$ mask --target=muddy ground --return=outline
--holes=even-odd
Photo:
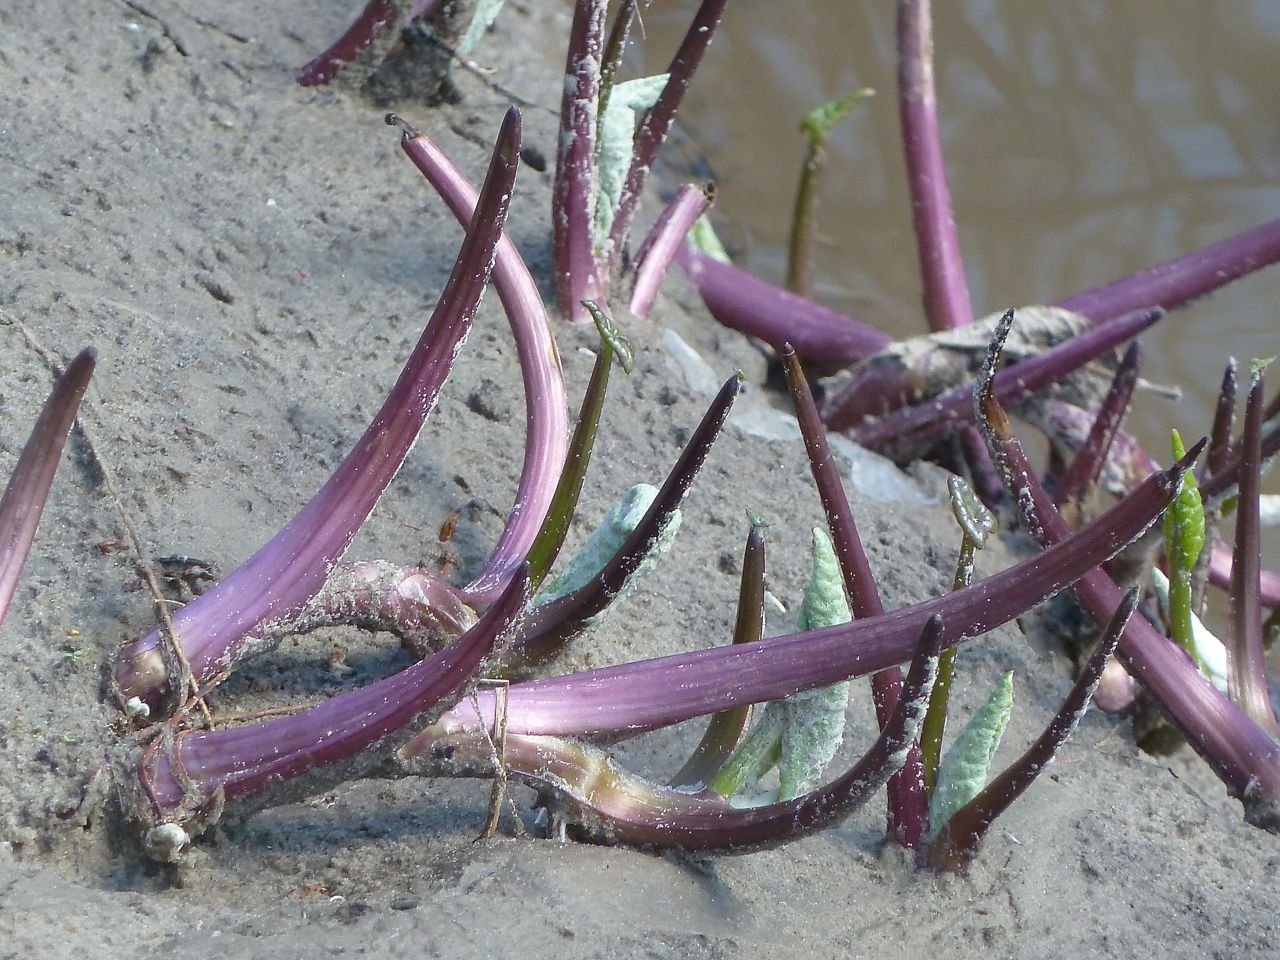
[[[885,847],[879,800],[839,827],[779,850],[739,857],[686,858],[514,836],[473,843],[486,813],[487,783],[412,779],[351,783],[307,802],[224,821],[176,869],[147,863],[117,805],[112,781],[126,752],[105,697],[105,659],[120,642],[152,628],[154,615],[87,444],[73,435],[30,561],[0,639],[8,669],[0,673],[0,956],[532,956],[1118,956],[1263,956],[1272,948],[1277,841],[1241,822],[1239,808],[1194,758],[1153,759],[1138,753],[1126,725],[1092,712],[1050,773],[999,823],[967,878],[916,873],[898,850]],[[526,153],[552,169],[566,5],[512,1],[477,56],[493,75],[456,74],[459,102],[428,107],[413,95],[297,87],[294,70],[342,29],[352,4],[123,2],[0,7],[0,475],[8,472],[50,383],[50,372],[11,317],[63,357],[92,342],[101,352],[86,416],[151,557],[193,556],[227,573],[278,529],[326,478],[367,423],[417,337],[452,263],[461,231],[401,152],[382,115],[392,108],[428,131],[477,180],[512,90],[525,100]],[[636,374],[615,380],[582,515],[592,522],[634,481],[659,482],[706,405],[708,387],[742,368],[748,388],[689,500],[674,553],[559,670],[721,643],[729,637],[747,506],[770,515],[770,589],[789,604],[802,592],[808,529],[822,518],[799,444],[769,407],[764,356],[750,343],[713,325],[682,278],[672,277],[652,317],[625,324],[640,353]],[[458,509],[458,576],[478,569],[510,506],[524,435],[515,355],[497,299],[490,296],[421,440],[350,556],[439,563],[438,527]],[[861,458],[851,490],[887,605],[903,605],[948,588],[957,540],[937,470],[900,474]],[[224,711],[340,693],[406,664],[388,638],[328,631],[292,642],[229,682],[214,700]],[[970,711],[1005,668],[1017,671],[1017,707],[998,762],[1010,760],[1039,730],[1070,685],[1067,665],[1008,627],[964,648],[955,705]],[[548,278],[550,169],[523,169],[508,228],[544,287]],[[628,762],[657,773],[675,768],[689,736],[674,732],[628,749]],[[593,335],[557,324],[574,403],[590,371]],[[872,736],[868,695],[851,705],[850,754]],[[338,681],[325,668],[334,643],[346,644],[354,675]],[[1010,563],[1017,545],[982,555],[980,573]],[[673,336],[693,348],[707,366],[677,362]]]

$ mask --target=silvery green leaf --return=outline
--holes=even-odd
[[[645,515],[658,493],[657,488],[647,484],[637,484],[629,490],[609,512],[600,525],[571,559],[565,569],[546,584],[535,599],[536,606],[573,592],[584,585],[599,572],[606,562],[614,556]],[[677,510],[664,528],[658,540],[630,580],[632,582],[645,573],[660,556],[666,552],[679,529],[682,514]]]
[[[601,246],[608,238],[632,157],[635,131],[635,110],[649,110],[656,102],[669,78],[667,73],[614,84],[605,111],[600,123],[596,162],[597,184],[594,230],[596,246]]]
[[[1197,665],[1216,688],[1224,694],[1228,692],[1227,675],[1227,655],[1224,643],[1211,632],[1196,615],[1191,614],[1191,636],[1193,649],[1188,651]],[[1170,583],[1165,574],[1157,566],[1151,570],[1153,589],[1161,616],[1168,619],[1170,612]]]
[[[820,782],[823,772],[842,742],[849,687],[848,681],[827,687],[803,692],[783,700],[785,722],[779,761],[780,788],[779,799],[785,801],[801,795]],[[815,528],[813,532],[813,555],[811,579],[801,606],[801,629],[812,630],[848,622],[852,619],[844,591],[843,577],[829,536],[823,529]]]
[[[1013,675],[1011,671],[1003,675],[987,702],[970,718],[939,766],[935,788],[930,803],[928,841],[932,841],[956,812],[976,796],[986,784],[989,767],[1011,715],[1013,696]]]
[[[477,0],[472,18],[456,49],[457,57],[466,57],[470,55],[486,32],[496,19],[506,0]]]

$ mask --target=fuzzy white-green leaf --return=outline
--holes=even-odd
[[[939,766],[936,784],[930,801],[928,841],[932,841],[956,812],[976,796],[986,784],[990,765],[1011,715],[1013,696],[1013,675],[1011,671],[1002,677],[986,703],[970,718]]]
[[[596,160],[597,184],[593,235],[598,250],[607,240],[620,199],[623,186],[632,158],[637,110],[648,110],[655,104],[667,82],[670,74],[662,74],[614,84],[604,114],[600,121]]]
[[[535,605],[540,605],[573,592],[593,578],[616,553],[642,520],[658,494],[657,488],[647,484],[637,484],[629,490],[609,512],[600,525],[571,559],[564,570],[548,582],[536,597]],[[663,529],[658,539],[628,582],[633,583],[651,568],[658,558],[666,552],[679,529],[681,521],[680,511],[676,510]]]

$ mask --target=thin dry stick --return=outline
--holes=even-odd
[[[481,730],[489,748],[494,774],[486,822],[476,841],[491,839],[496,835],[500,822],[503,800],[510,806],[518,834],[524,835],[524,828],[513,798],[510,793],[506,761],[507,706],[510,682],[506,679],[478,678],[470,693],[472,705],[481,721]],[[492,735],[482,718],[477,692],[482,687],[495,690],[494,723]]]
[[[133,549],[135,561],[145,580],[169,642],[167,651],[175,664],[181,681],[176,688],[188,691],[191,698],[174,712],[173,722],[177,722],[192,705],[198,707],[207,726],[212,726],[212,719],[205,700],[206,690],[199,689],[168,610],[168,600],[163,596],[154,569],[144,551],[140,537],[116,485],[113,471],[100,454],[83,412],[91,404],[85,403],[76,421],[91,459],[99,472],[105,489],[116,507]],[[28,326],[20,319],[4,311],[0,311],[6,323],[16,326],[29,345],[55,374],[61,375],[64,365],[62,359],[43,345]]]

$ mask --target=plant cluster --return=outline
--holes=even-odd
[[[784,843],[840,820],[887,784],[887,836],[938,869],[964,869],[994,821],[1051,761],[1100,687],[1108,705],[1122,705],[1131,675],[1221,778],[1255,824],[1280,831],[1280,755],[1262,660],[1264,606],[1277,604],[1275,578],[1259,567],[1259,474],[1280,443],[1276,403],[1265,404],[1261,368],[1252,372],[1241,438],[1232,441],[1236,375],[1230,367],[1212,432],[1162,471],[1119,429],[1137,374],[1136,344],[1115,362],[1114,352],[1170,309],[1280,256],[1277,224],[1045,308],[1026,308],[974,326],[950,206],[935,113],[928,2],[899,0],[900,102],[927,311],[932,327],[981,345],[980,363],[936,370],[937,343],[900,345],[797,294],[777,289],[684,242],[710,199],[703,188],[681,188],[630,260],[627,240],[648,173],[728,0],[704,0],[666,75],[630,86],[617,78],[637,4],[624,0],[607,34],[605,0],[577,0],[569,42],[551,223],[554,287],[566,318],[591,317],[601,340],[574,431],[551,322],[532,274],[503,228],[520,158],[520,112],[508,111],[478,191],[426,135],[394,115],[403,150],[466,230],[453,270],[396,384],[345,460],[289,523],[235,571],[112,657],[110,683],[138,756],[124,783],[150,855],[171,861],[231,803],[242,811],[293,799],[370,772],[516,778],[534,786],[555,827],[595,841],[736,853]],[[551,576],[583,487],[614,361],[629,372],[633,354],[606,307],[612,291],[624,290],[633,315],[646,314],[669,263],[681,261],[716,317],[777,347],[827,527],[814,533],[813,573],[796,633],[765,637],[765,520],[750,515],[733,644],[561,676],[525,679],[575,636],[596,622],[670,543],[680,522],[679,507],[741,390],[740,374],[726,380],[660,488],[635,487],[559,574]],[[508,316],[523,375],[527,433],[521,477],[507,524],[479,574],[459,587],[436,571],[384,561],[347,562],[343,556],[421,433],[491,281]],[[896,610],[886,610],[828,446],[827,428],[915,457],[943,450],[972,480],[952,482],[952,507],[962,534],[953,592]],[[1101,637],[1060,709],[1019,760],[988,783],[988,769],[1010,712],[1009,677],[943,751],[955,649],[1071,586]],[[289,714],[228,727],[208,710],[209,693],[233,671],[290,635],[337,624],[394,632],[419,658],[400,673]],[[95,357],[88,349],[61,376],[0,502],[0,618],[4,614]],[[631,736],[710,716],[696,750],[663,784],[624,771],[605,748]],[[1169,630],[1136,612],[1143,589],[1122,589],[1104,566],[1163,518]],[[394,25],[435,5],[373,1],[345,37],[299,79],[322,83]],[[1012,515],[1044,548],[1029,560],[974,583],[973,557],[994,530],[993,510]],[[851,679],[868,675],[880,731],[863,756],[837,776],[826,773],[841,743]],[[1206,581],[1229,581],[1233,615],[1221,690],[1208,675],[1213,656],[1195,617]],[[1014,437],[1005,408],[1012,405],[1058,441],[1044,483]],[[803,359],[862,363],[818,404],[800,367]],[[793,282],[805,289],[804,238],[812,230],[812,182],[801,188]],[[1213,529],[1232,510],[1238,515],[1234,551],[1214,550]],[[850,98],[810,122],[816,157],[825,131],[856,101]],[[1094,510],[1098,486],[1122,493],[1110,510]],[[1110,356],[1111,377],[1079,370]]]

